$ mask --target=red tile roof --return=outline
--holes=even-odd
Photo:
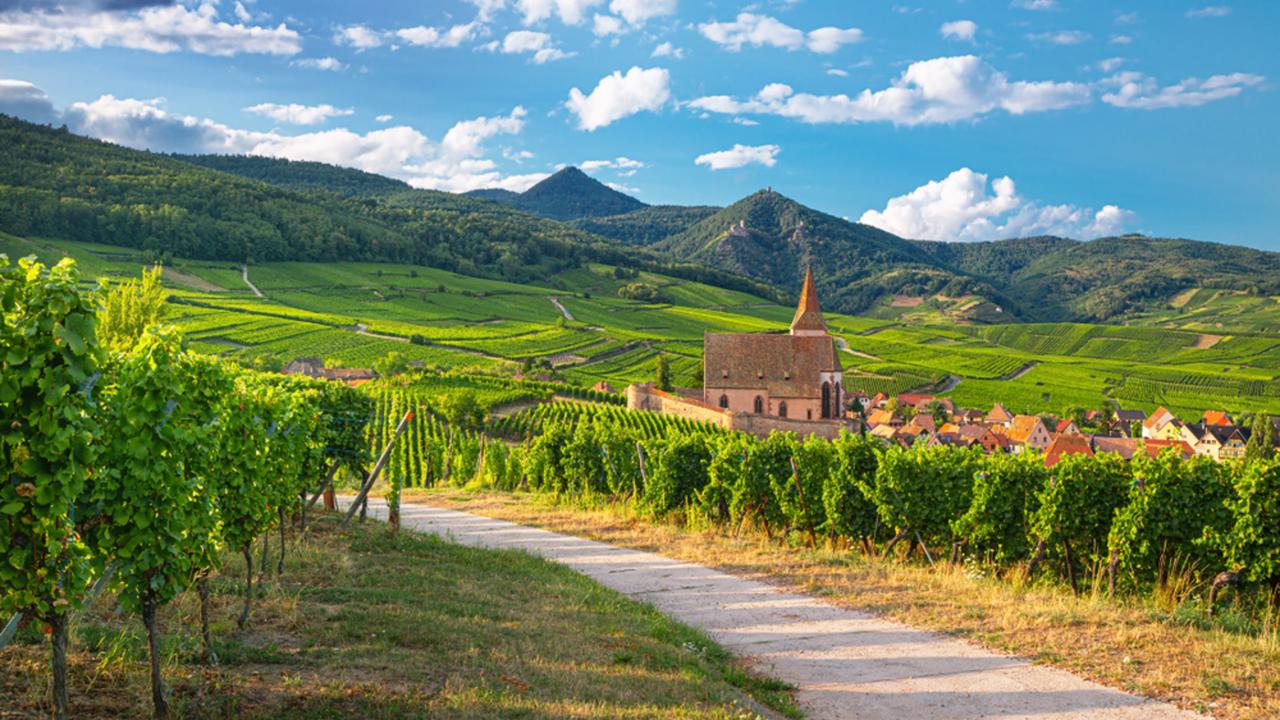
[[[1088,437],[1076,434],[1058,434],[1045,451],[1045,467],[1052,467],[1058,463],[1064,455],[1079,454],[1093,456],[1094,452],[1092,448]]]
[[[823,318],[811,269],[807,268],[803,288],[798,306],[791,325],[791,331],[803,330],[827,332],[827,327]]]
[[[764,389],[773,398],[819,397],[821,393],[820,372],[839,372],[841,368],[834,340],[829,336],[803,336],[757,333],[717,334],[708,333],[704,337],[704,387],[714,389]]]

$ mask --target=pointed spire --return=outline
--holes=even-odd
[[[807,267],[802,292],[796,313],[791,324],[791,334],[796,335],[822,335],[827,334],[828,330],[822,315],[811,267]]]

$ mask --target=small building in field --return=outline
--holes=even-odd
[[[289,362],[281,371],[282,374],[289,375],[296,374],[314,378],[343,382],[353,386],[357,386],[379,377],[378,373],[372,369],[358,368],[325,368],[323,359],[315,357],[302,357]]]
[[[591,387],[593,391],[612,394],[617,392],[613,386],[606,381],[601,380]]]

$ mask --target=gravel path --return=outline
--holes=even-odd
[[[798,687],[797,698],[808,718],[865,718],[895,720],[998,718],[1064,718],[1096,720],[1193,719],[1201,716],[1095,684],[1060,670],[1031,665],[1020,658],[998,655],[969,644],[862,613],[826,604],[820,600],[690,563],[458,511],[405,503],[400,511],[404,528],[434,533],[465,545],[524,550],[563,564],[639,601],[648,602],[676,620],[701,628],[723,646]],[[385,504],[370,499],[370,516],[385,518]]]

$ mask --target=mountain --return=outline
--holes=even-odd
[[[975,295],[1008,305],[994,285],[939,262],[925,248],[873,227],[850,222],[809,208],[772,190],[762,190],[710,215],[652,246],[654,250],[685,260],[696,261],[754,277],[794,291],[798,290],[805,268],[812,265],[825,308],[845,312],[863,312],[888,295],[957,297]]]
[[[681,232],[721,210],[723,208],[708,206],[666,206],[648,206],[624,214],[576,219],[567,223],[574,227],[630,245],[649,246]]]
[[[484,189],[472,191],[468,194],[502,203],[521,210],[545,217],[563,221],[581,218],[617,215],[646,207],[645,203],[615,190],[594,179],[575,167],[566,167],[541,181],[522,193],[514,194],[497,189]]]
[[[315,191],[326,191],[345,197],[373,196],[411,189],[407,183],[380,175],[324,163],[238,155],[207,155],[174,155],[170,157],[184,162],[261,181],[279,187],[300,192]]]

